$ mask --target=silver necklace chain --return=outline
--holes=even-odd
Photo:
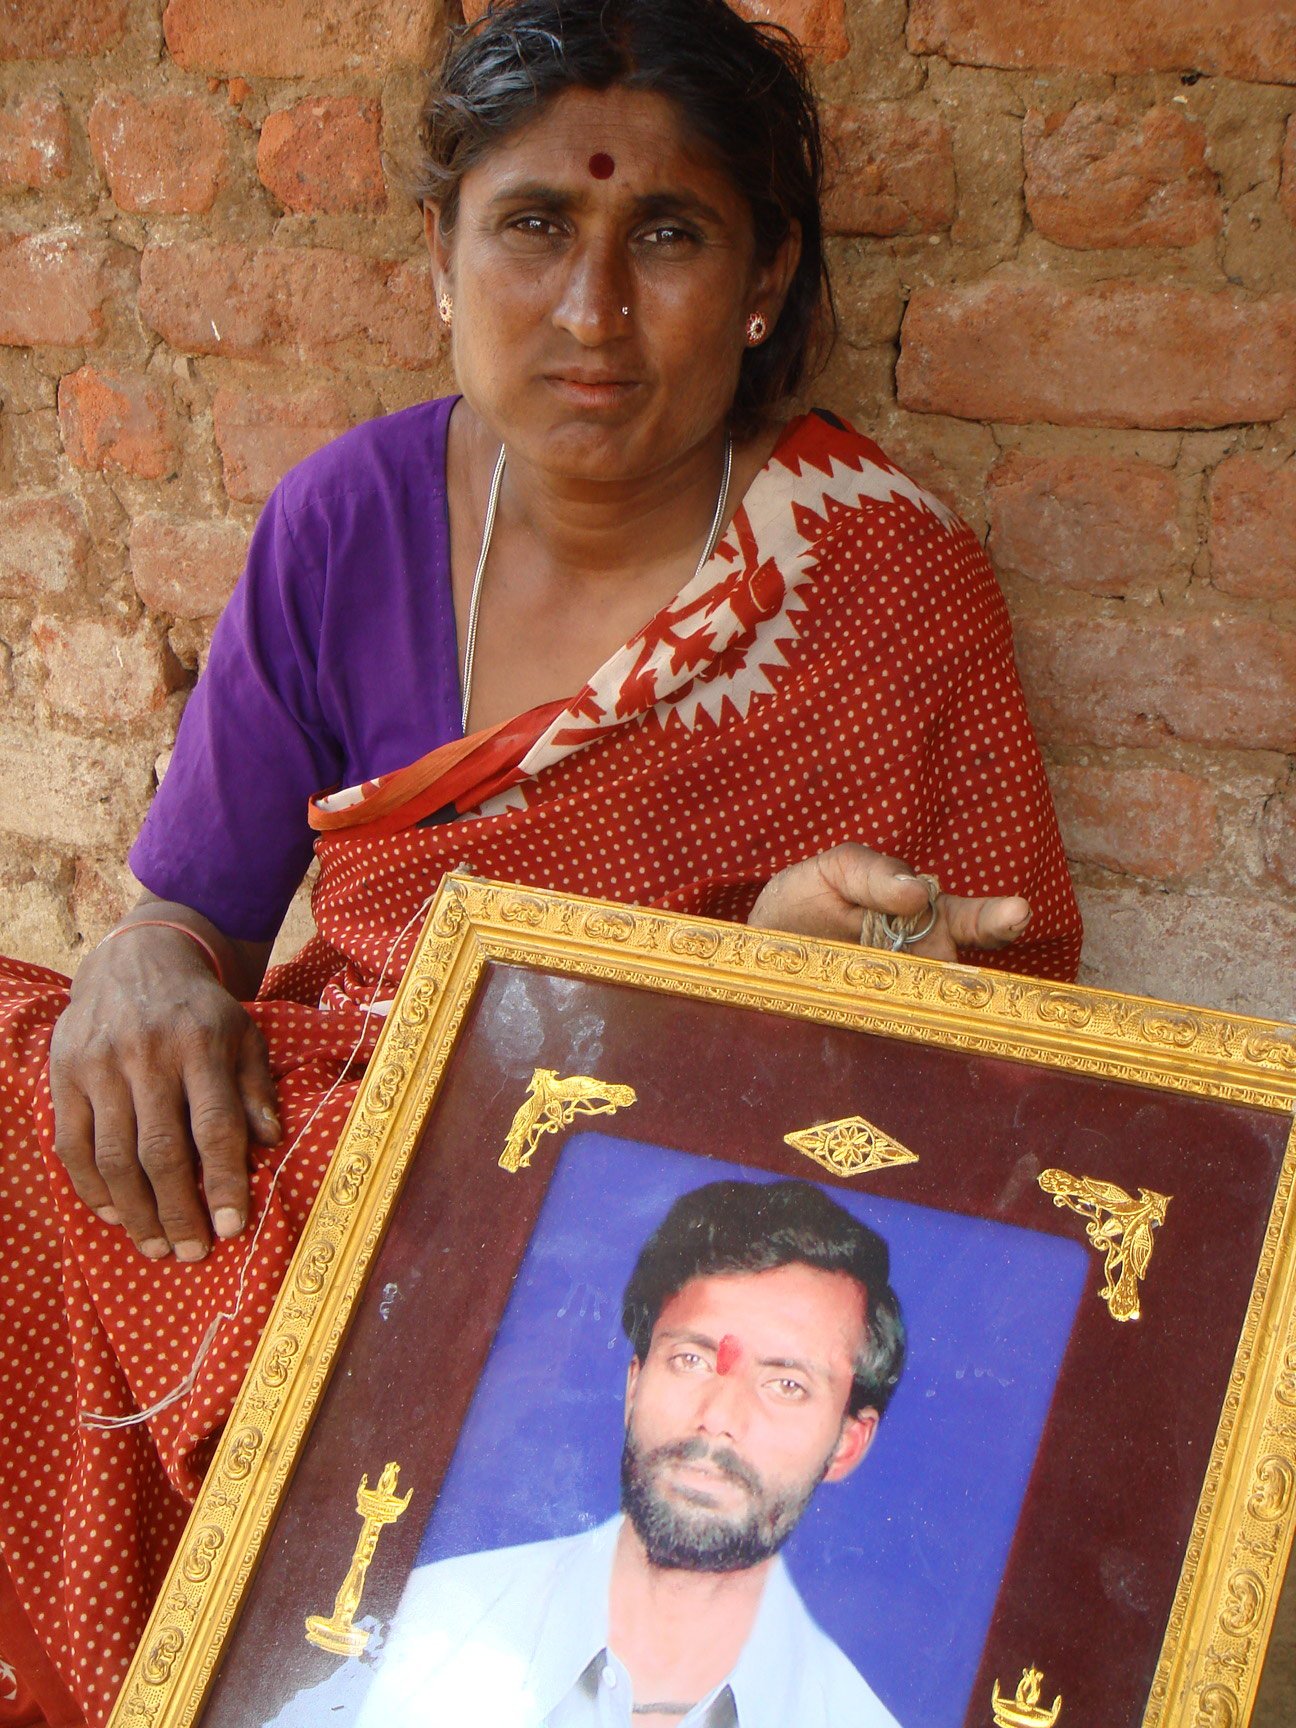
[[[468,624],[466,629],[462,689],[461,728],[466,734],[471,698],[474,661],[483,578],[493,537],[506,461],[505,449],[502,445],[494,467],[488,498],[481,544],[472,584]],[[732,437],[726,434],[722,478],[711,525],[700,557],[691,580],[695,580],[713,553],[724,521],[732,477],[733,455]]]

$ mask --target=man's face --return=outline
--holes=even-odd
[[[646,1358],[632,1362],[627,1383],[625,1447],[622,1464],[623,1505],[654,1565],[715,1572],[740,1571],[772,1556],[792,1531],[820,1480],[841,1480],[862,1460],[879,1422],[875,1410],[846,1413],[855,1367],[867,1325],[863,1292],[855,1279],[793,1264],[768,1272],[695,1278],[662,1308]]]

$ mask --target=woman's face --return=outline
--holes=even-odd
[[[688,137],[675,104],[661,96],[615,87],[604,92],[569,90],[475,165],[462,180],[458,218],[449,236],[430,214],[429,235],[437,281],[454,299],[453,356],[459,384],[468,402],[515,456],[568,480],[616,481],[644,477],[669,468],[717,436],[735,396],[749,313],[760,310],[772,329],[797,257],[796,237],[764,268],[755,261],[751,213],[744,198]]]

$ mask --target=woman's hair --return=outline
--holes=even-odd
[[[751,207],[758,261],[770,260],[794,224],[801,230],[800,260],[777,324],[764,344],[746,350],[731,418],[736,432],[749,433],[816,368],[835,335],[835,318],[823,247],[820,206],[823,166],[818,114],[802,53],[794,37],[780,26],[748,23],[721,0],[497,0],[474,25],[453,31],[438,81],[424,109],[418,196],[439,207],[446,229],[455,227],[461,178],[477,161],[566,90],[620,87],[659,94],[674,101],[686,124]]]
[[[861,1287],[865,1303],[866,1337],[856,1362],[848,1410],[853,1414],[870,1407],[882,1416],[902,1375],[907,1341],[899,1301],[890,1283],[890,1256],[887,1241],[812,1184],[794,1179],[770,1183],[724,1179],[678,1197],[640,1253],[623,1296],[622,1326],[641,1364],[646,1359],[661,1309],[693,1279],[764,1272],[795,1264],[850,1277]]]

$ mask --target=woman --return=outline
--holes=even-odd
[[[1013,968],[1070,977],[1080,929],[1012,662],[1006,615],[975,537],[834,416],[779,420],[827,316],[818,207],[820,146],[802,64],[787,38],[744,23],[716,0],[521,0],[454,43],[427,115],[427,223],[438,308],[450,331],[461,394],[358,429],[290,475],[267,509],[132,863],[146,896],[81,968],[44,1070],[50,1026],[69,1001],[62,979],[13,967],[1,1051],[13,1100],[0,1176],[14,1249],[6,1281],[0,1653],[22,1681],[5,1721],[104,1719],[356,1085],[350,1058],[373,1047],[367,1004],[389,998],[429,897],[447,867],[851,940],[878,937],[877,913],[919,954],[1012,947]],[[279,919],[307,858],[306,796],[325,784],[349,788],[311,803],[318,844],[317,939],[256,991]]]

